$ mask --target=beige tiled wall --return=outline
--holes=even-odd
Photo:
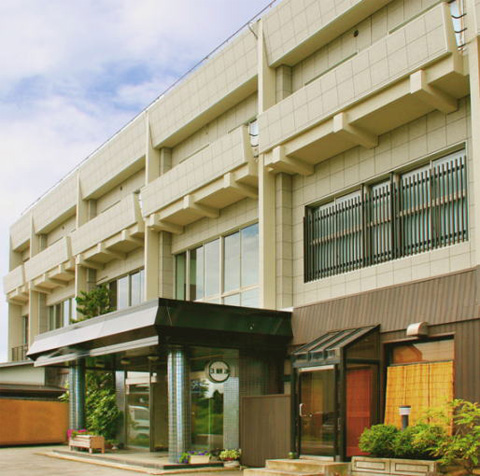
[[[142,220],[138,203],[138,199],[135,194],[131,194],[104,212],[77,229],[72,235],[72,253],[76,255],[131,226],[136,224]]]
[[[324,0],[320,1],[302,0],[282,1],[278,6],[265,16],[266,43],[269,56],[270,63],[275,63],[287,53],[293,49],[300,43],[326,26],[336,18],[362,2],[362,0]]]
[[[143,214],[147,216],[187,194],[247,162],[252,155],[245,126],[241,126],[203,149],[196,154],[167,172],[146,186],[142,192]]]
[[[303,282],[303,218],[306,206],[315,203],[344,191],[352,190],[364,183],[422,159],[437,155],[453,146],[466,143],[468,156],[470,129],[468,99],[463,99],[457,112],[446,115],[436,111],[380,137],[378,147],[368,150],[358,147],[315,166],[315,174],[307,177],[295,176],[293,182],[293,261],[294,305],[298,306],[303,304],[399,283],[415,280],[468,268],[474,265],[474,257],[473,238],[467,242],[400,259],[308,283]],[[475,226],[473,219],[474,214],[470,212],[470,238],[475,233]],[[469,194],[469,207],[473,208],[473,193]],[[472,168],[471,158],[468,159],[468,169]],[[469,187],[473,187],[471,173]]]
[[[104,191],[112,188],[112,186],[121,182],[129,175],[128,171],[133,168],[139,169],[143,167],[142,160],[146,153],[146,137],[145,114],[142,113],[116,135],[105,144],[87,160],[80,170],[80,174],[83,198],[96,197]]]
[[[72,281],[68,286],[55,288],[51,293],[46,296],[46,305],[49,306],[66,300],[67,299],[74,297],[75,293],[75,287]]]
[[[255,78],[257,71],[256,40],[252,31],[246,30],[224,47],[196,71],[192,73],[173,89],[151,106],[149,110],[153,142],[154,146],[161,144],[169,137],[183,128],[192,121],[220,102],[239,88]]]
[[[43,233],[50,230],[63,217],[71,216],[75,209],[77,196],[77,174],[72,174],[63,180],[33,207],[33,214],[36,233]]]
[[[30,210],[21,216],[10,228],[11,246],[12,250],[15,250],[29,242],[31,233],[32,211]]]
[[[409,23],[388,36],[286,98],[260,116],[260,152],[265,151],[282,141],[297,134],[329,117],[346,106],[365,97],[386,85],[394,82],[424,65],[449,54],[449,30],[444,20],[443,5],[439,5]]]
[[[201,149],[225,135],[239,126],[246,123],[257,115],[257,98],[255,94],[242,101],[214,120],[207,124],[188,138],[180,143],[172,149],[172,165],[175,166]]]
[[[102,283],[110,281],[144,267],[144,256],[143,249],[137,249],[128,254],[126,260],[115,260],[105,265],[104,269],[98,270],[96,274],[97,283]]]
[[[44,250],[34,256],[28,261],[25,264],[25,272],[27,281],[30,281],[60,264],[65,262],[71,258],[71,252],[70,237],[64,237]]]
[[[236,230],[246,225],[254,223],[258,221],[258,210],[257,201],[252,199],[247,198],[228,207],[221,210],[219,218],[213,219],[205,218],[185,227],[185,233],[181,235],[172,235],[172,253],[176,254],[184,250],[214,239],[221,235],[227,234]]]
[[[98,215],[132,193],[142,188],[145,184],[145,170],[143,169],[135,173],[118,185],[97,199],[96,206],[96,211]]]
[[[3,289],[5,293],[11,292],[18,287],[25,285],[25,274],[24,265],[20,265],[8,273],[3,279]]]
[[[351,29],[323,47],[313,54],[293,67],[292,72],[292,81],[293,91],[296,91],[312,80],[346,59],[370,46],[377,41],[388,35],[391,31],[419,14],[438,2],[438,0],[394,0],[374,14],[356,25]],[[355,31],[359,32],[357,36],[353,36]]]
[[[67,219],[50,231],[47,235],[47,246],[50,246],[55,243],[63,237],[67,236],[75,230],[76,226],[76,219],[75,214]]]

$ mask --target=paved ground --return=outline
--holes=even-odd
[[[110,468],[81,462],[57,459],[45,456],[39,453],[45,453],[56,447],[40,446],[35,447],[0,448],[0,476],[80,476],[135,476],[140,475],[144,476],[149,473]],[[193,476],[211,476],[215,475],[230,476],[240,476],[242,473],[238,471],[232,471],[217,473],[197,471],[194,472],[184,473]]]

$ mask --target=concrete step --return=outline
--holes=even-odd
[[[331,462],[327,461],[309,459],[274,459],[266,461],[266,468],[271,469],[296,473],[322,474],[325,472],[325,466]]]
[[[316,472],[312,473],[304,472],[286,471],[277,469],[261,468],[248,468],[243,471],[243,476],[300,476],[298,475],[305,476],[323,476],[323,473],[318,473]]]

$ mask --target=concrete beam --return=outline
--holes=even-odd
[[[182,234],[184,230],[182,226],[164,221],[159,219],[157,214],[153,214],[148,216],[146,221],[148,227],[157,231],[163,231],[174,234]]]
[[[234,176],[231,172],[224,174],[223,181],[224,179],[223,188],[226,189],[230,189],[234,190],[242,195],[249,198],[258,199],[258,191],[255,187],[240,183],[236,181]]]
[[[446,114],[456,111],[458,107],[457,100],[451,96],[435,87],[428,84],[425,70],[420,70],[410,75],[410,93],[421,101]]]
[[[314,166],[303,161],[292,157],[288,157],[285,152],[284,146],[282,145],[274,148],[272,152],[272,156],[271,160],[267,165],[276,171],[285,172],[291,174],[298,174],[306,176],[312,175],[314,172]]]
[[[219,214],[219,210],[215,208],[208,206],[203,205],[195,202],[194,195],[189,194],[184,197],[183,202],[183,209],[193,212],[203,217],[214,218],[218,218]]]
[[[342,136],[347,140],[351,141],[368,149],[376,147],[378,144],[378,137],[370,132],[361,129],[353,125],[349,124],[347,115],[344,111],[334,116],[333,121],[333,132]]]

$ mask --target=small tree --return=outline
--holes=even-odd
[[[106,284],[96,287],[88,292],[82,291],[79,296],[76,297],[77,308],[76,309],[79,316],[77,322],[83,321],[113,311],[110,303],[111,299],[110,291]]]

